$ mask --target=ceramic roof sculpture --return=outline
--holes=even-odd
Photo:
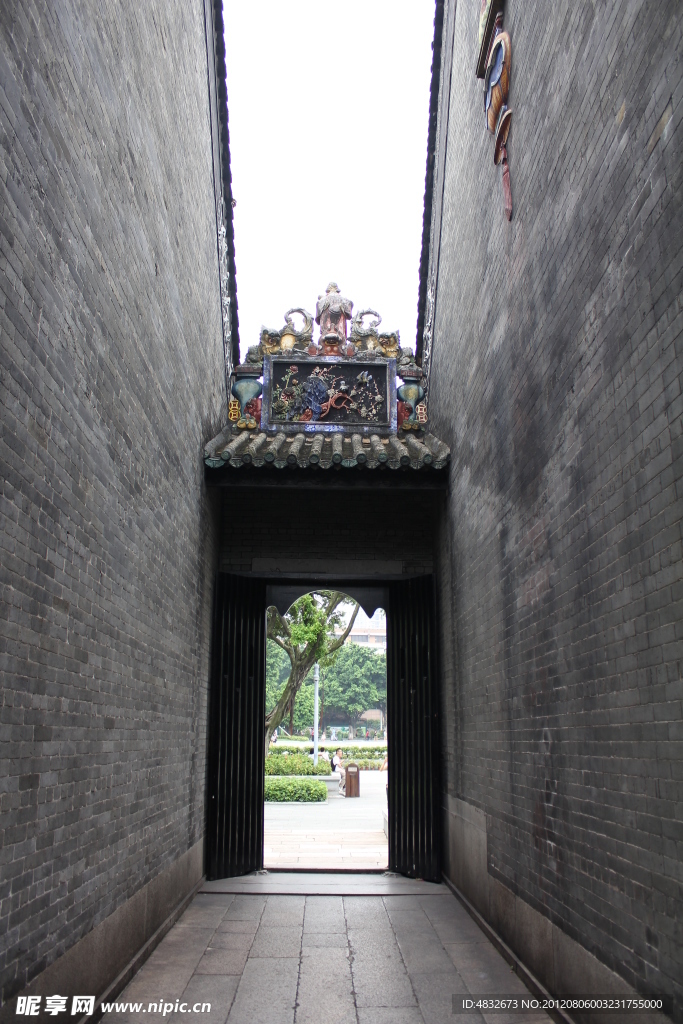
[[[399,331],[379,332],[382,317],[373,309],[360,310],[352,319],[353,302],[343,296],[335,282],[317,300],[315,321],[320,327],[319,338],[313,339],[313,318],[303,307],[290,309],[280,330],[262,328],[259,345],[251,347],[244,363],[236,367],[230,381],[229,424],[205,447],[204,460],[208,469],[246,466],[284,468],[288,466],[301,468],[442,469],[451,457],[448,447],[426,430],[428,420],[423,373],[412,352],[401,349]],[[303,326],[297,328],[291,316],[296,313],[303,317]],[[351,338],[346,335],[351,320]]]

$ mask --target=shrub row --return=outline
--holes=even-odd
[[[295,779],[279,777],[266,777],[265,782],[265,801],[270,802],[290,802],[294,801],[313,802],[324,802],[327,798],[327,787],[325,783],[314,779]]]
[[[330,763],[323,758],[316,767],[308,755],[300,752],[286,755],[278,750],[278,753],[269,753],[265,761],[265,776],[319,775],[329,775],[331,771]]]
[[[338,748],[342,749],[344,760],[352,760],[372,758],[379,758],[383,760],[387,752],[387,745],[360,747],[343,743],[331,743],[327,741],[319,745],[319,751],[325,751],[331,756]],[[312,744],[297,747],[278,743],[271,748],[271,752],[280,754],[285,752],[303,754],[312,753],[313,749]]]
[[[387,753],[387,746],[369,747],[347,746],[342,743],[330,748],[330,751],[336,750],[341,745],[343,759],[345,762],[350,760],[357,761],[363,759],[374,759],[379,758],[381,763]]]

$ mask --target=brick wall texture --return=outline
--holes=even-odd
[[[345,576],[362,575],[426,574],[433,572],[433,540],[437,509],[441,502],[439,492],[420,490],[420,471],[414,474],[415,490],[329,490],[288,488],[284,489],[225,491],[222,503],[222,523],[219,567],[226,572],[263,571],[263,559],[275,562],[271,571],[309,571],[312,563],[317,571],[338,572]],[[286,470],[258,470],[262,475],[287,474]],[[344,471],[326,470],[316,472],[333,474],[343,480]],[[396,471],[372,471],[386,477]],[[246,514],[237,516],[236,506],[242,508]],[[308,476],[316,470],[303,470]]]
[[[208,651],[218,520],[203,484],[202,445],[217,432],[225,415],[220,308],[203,8],[200,0],[146,2],[19,0],[0,6],[0,751],[0,975],[6,999],[202,836]]]
[[[448,793],[486,810],[489,872],[640,990],[675,994],[677,1020],[683,1020],[683,720],[683,394],[683,209],[683,78],[681,5],[673,0],[594,2],[507,0],[505,21],[512,43],[510,166],[514,212],[511,224],[504,219],[501,171],[493,165],[493,137],[485,132],[482,83],[475,78],[479,0],[460,0],[457,5],[430,400],[430,428],[453,449],[448,509],[440,526],[440,599],[444,643],[445,775]]]

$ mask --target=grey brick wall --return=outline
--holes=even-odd
[[[449,507],[439,527],[447,792],[487,812],[488,872],[638,989],[676,995],[675,1020],[683,1020],[683,867],[683,399],[682,211],[683,146],[682,6],[674,0],[642,2],[507,0],[505,26],[512,38],[511,132],[509,146],[514,214],[510,224],[504,219],[500,169],[493,166],[493,139],[485,132],[481,82],[475,78],[479,1],[461,0],[457,6],[430,401],[431,429],[452,447]]]
[[[408,471],[416,490],[381,489],[379,481],[395,476],[397,471],[367,470],[365,476],[377,475],[378,488],[369,490],[346,489],[326,490],[282,487],[260,490],[227,488],[222,499],[220,567],[225,572],[339,572],[341,576],[366,575],[425,574],[433,572],[434,528],[441,499],[440,492],[420,487],[421,480],[430,481],[429,471],[422,479],[419,472]],[[357,474],[352,470],[303,471],[307,475],[333,474],[338,482],[343,482],[345,473]],[[261,470],[256,473],[263,478],[276,476],[284,485],[289,470]]]
[[[0,975],[6,999],[202,837],[208,651],[218,515],[203,483],[202,447],[220,428],[224,412],[221,328],[203,8],[201,0],[144,2],[22,0],[0,6],[0,636]]]

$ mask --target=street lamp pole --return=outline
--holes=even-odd
[[[315,686],[314,705],[314,765],[318,765],[318,728],[319,706],[319,665],[316,661],[314,668],[314,682]]]

